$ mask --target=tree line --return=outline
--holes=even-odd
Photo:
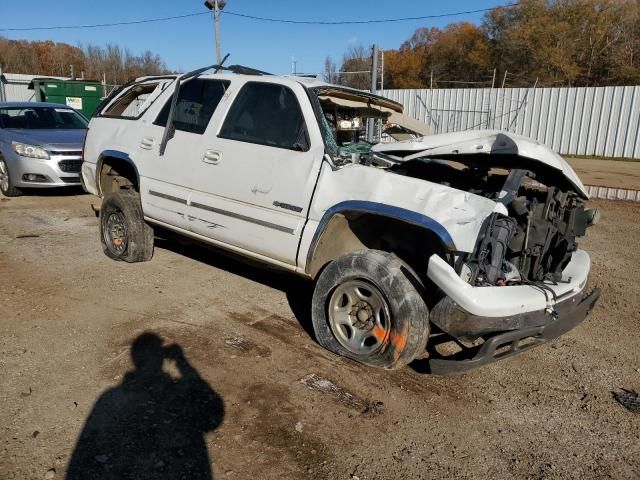
[[[167,66],[160,56],[148,50],[139,55],[133,54],[128,48],[124,48],[116,44],[110,43],[104,47],[90,44],[83,46],[73,46],[66,43],[58,43],[51,41],[41,41],[11,40],[0,36],[0,66],[3,72],[33,74],[43,76],[54,76],[69,77],[73,74],[79,79],[83,74],[86,79],[102,80],[104,75],[108,84],[122,84],[131,79],[145,75],[153,75],[169,73]]]
[[[419,28],[397,49],[384,51],[384,88],[447,88],[504,86],[508,87],[539,86],[581,86],[636,85],[640,80],[640,2],[636,0],[521,0],[517,6],[495,8],[486,13],[479,25],[467,22],[452,23],[444,28],[427,27]],[[366,90],[370,85],[371,50],[360,46],[352,47],[344,54],[340,67],[330,58],[325,59],[324,80]]]

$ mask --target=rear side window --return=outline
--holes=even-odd
[[[176,130],[180,130],[200,134],[204,132],[213,114],[230,83],[229,81],[195,78],[180,86],[172,123]],[[171,97],[165,105],[154,123],[161,126],[166,126],[172,101]]]
[[[154,82],[135,85],[128,90],[109,105],[106,109],[101,112],[101,116],[135,119],[139,118],[153,102],[167,85],[167,82]]]
[[[276,84],[249,82],[243,86],[230,109],[218,137],[282,148],[304,151],[309,150],[309,140],[306,127],[301,109],[295,94],[288,87]]]

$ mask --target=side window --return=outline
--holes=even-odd
[[[101,116],[110,117],[129,118],[134,119],[140,117],[153,102],[167,85],[167,82],[154,82],[135,85],[133,86],[109,105],[106,109],[101,112]]]
[[[230,83],[229,81],[195,78],[181,85],[175,109],[172,123],[176,130],[180,130],[200,134],[204,132],[214,112]],[[166,126],[172,101],[170,97],[154,123],[161,126]]]
[[[301,108],[295,95],[291,89],[282,85],[256,82],[249,82],[243,86],[228,113],[218,137],[288,149],[304,151],[309,150],[309,139]]]

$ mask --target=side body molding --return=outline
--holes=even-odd
[[[369,201],[351,200],[341,202],[326,210],[321,219],[315,232],[308,250],[305,269],[308,274],[312,262],[313,256],[320,238],[329,222],[336,214],[353,212],[364,213],[368,213],[400,221],[423,228],[432,232],[440,239],[443,245],[447,250],[452,251],[456,250],[455,243],[446,228],[431,217],[409,210],[400,207]]]

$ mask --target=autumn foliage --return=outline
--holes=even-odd
[[[453,23],[444,28],[419,28],[397,49],[384,51],[384,88],[439,88],[500,86],[504,80],[506,86],[574,86],[631,85],[640,83],[640,3],[636,0],[521,0],[517,7],[499,7],[488,12],[480,25],[465,22]],[[371,63],[370,49],[352,48],[345,54],[340,71],[369,70]],[[368,88],[367,78],[348,74],[336,74],[335,78],[341,83],[359,88]]]
[[[69,77],[72,71],[78,78],[83,72],[85,78],[102,80],[104,74],[109,84],[121,84],[130,79],[145,75],[167,73],[166,65],[159,56],[149,51],[137,56],[115,44],[109,44],[105,47],[90,45],[83,47],[78,47],[63,43],[58,43],[51,41],[40,41],[10,40],[0,36],[0,66],[4,72]]]

